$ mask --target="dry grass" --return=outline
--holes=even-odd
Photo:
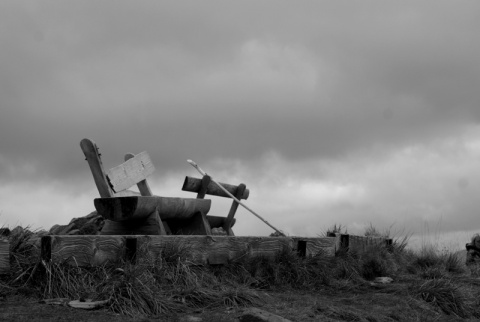
[[[157,254],[149,253],[146,248],[139,251],[141,259],[134,265],[127,262],[114,266],[88,267],[78,267],[39,261],[38,243],[33,240],[34,234],[25,229],[16,231],[10,235],[12,274],[0,278],[0,295],[24,294],[33,292],[39,298],[56,298],[108,300],[108,310],[128,316],[156,317],[185,312],[256,306],[266,306],[302,320],[319,319],[358,321],[400,321],[431,320],[451,316],[463,319],[480,317],[480,284],[476,279],[477,268],[466,269],[461,259],[453,254],[440,252],[433,247],[425,247],[417,253],[407,249],[407,238],[396,239],[390,247],[373,246],[361,254],[339,251],[335,257],[329,257],[322,254],[312,257],[302,258],[290,249],[284,249],[274,258],[243,258],[222,267],[193,265],[188,259],[188,249],[181,245],[173,246]],[[381,276],[390,276],[396,281],[388,286],[370,282]],[[264,294],[272,294],[273,300]],[[284,294],[294,294],[288,297]]]

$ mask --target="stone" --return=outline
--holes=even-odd
[[[282,317],[261,309],[257,308],[248,308],[243,312],[239,318],[239,322],[291,322],[291,321]]]
[[[393,279],[389,277],[378,277],[374,279],[374,283],[388,284],[389,283],[393,282]]]

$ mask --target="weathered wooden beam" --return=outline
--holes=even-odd
[[[211,228],[219,228],[224,226],[227,218],[226,217],[216,216],[212,216],[208,215],[206,216]],[[232,228],[237,220],[234,217],[231,226]]]
[[[9,273],[10,269],[10,259],[9,244],[9,240],[0,238],[0,274],[5,274]]]
[[[202,183],[202,179],[187,176],[182,187],[183,192],[184,191],[194,192],[198,193],[201,191]],[[206,194],[218,196],[222,197],[231,198],[226,193],[213,182],[210,182],[207,187]],[[224,183],[220,183],[226,190],[232,194],[235,194],[236,190],[237,190],[238,186],[228,184]],[[247,199],[249,196],[249,189],[246,189],[243,195],[239,199]]]
[[[41,242],[41,258],[46,261],[51,261],[57,263],[66,263],[71,265],[86,266],[97,266],[109,263],[117,263],[124,259],[125,253],[125,244],[126,236],[102,236],[98,235],[94,236],[75,236],[43,236]]]
[[[239,204],[235,199],[232,203],[231,207],[227,216],[227,218],[223,227],[223,228],[227,233],[228,236],[234,236],[234,234],[231,228],[232,224],[231,224],[233,220]],[[244,194],[246,189],[246,185],[242,183],[238,185],[237,189],[234,194],[235,198],[239,199],[239,201]]]
[[[171,234],[176,235],[211,235],[211,228],[205,214],[201,212],[196,212],[191,218],[185,219],[176,219],[166,220],[171,232]]]
[[[211,177],[207,175],[201,179],[201,186],[198,192],[197,197],[199,199],[204,199],[205,196],[207,192],[208,187],[211,181]]]
[[[94,142],[90,140],[85,138],[80,143],[81,148],[87,160],[93,176],[94,177],[94,181],[100,194],[101,198],[113,197],[114,193],[108,183],[104,168],[98,150],[98,148]]]
[[[112,262],[133,257],[132,252],[136,254],[135,258],[137,262],[143,261],[142,256],[155,256],[165,251],[178,250],[179,254],[185,255],[193,264],[222,264],[250,257],[260,256],[272,258],[286,247],[293,250],[298,248],[299,241],[305,244],[306,255],[310,256],[321,250],[327,256],[334,253],[335,238],[328,237],[320,238],[285,237],[241,237],[219,236],[184,236],[173,235],[169,236],[46,236],[42,238],[42,259],[51,260],[58,263],[62,262],[82,266],[101,265],[107,262]],[[130,239],[130,247],[126,246],[126,238]],[[133,252],[132,245],[137,246],[137,253]],[[138,252],[141,248],[143,252]],[[135,243],[132,239],[136,239]]]
[[[148,217],[140,219],[128,220],[118,222],[110,220],[106,220],[102,229],[100,233],[102,235],[166,235],[166,228],[157,211],[155,211],[148,216]]]
[[[142,152],[127,160],[120,165],[110,169],[106,173],[112,188],[115,192],[121,191],[129,188],[135,185],[139,182],[146,179],[149,175],[153,173],[155,169],[151,160],[147,152]]]
[[[106,219],[114,221],[121,221],[139,219],[145,218],[157,210],[162,220],[171,219],[184,219],[189,218],[199,211],[207,214],[211,206],[211,200],[207,199],[181,198],[150,196],[130,196],[128,197],[96,198],[93,202],[98,213]]]
[[[328,236],[336,239],[335,246],[335,251],[343,250],[360,253],[366,251],[369,247],[376,246],[380,246],[391,247],[393,241],[389,238],[383,237],[372,237],[352,235],[347,234],[335,233],[329,233]]]
[[[146,178],[136,183],[141,195],[146,196],[153,196],[153,194],[146,180]],[[135,155],[130,153],[127,153],[124,158],[125,158],[125,161],[127,161],[135,157]],[[153,168],[153,163],[152,166]]]

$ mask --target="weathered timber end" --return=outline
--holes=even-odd
[[[121,260],[140,262],[147,256],[158,256],[164,252],[177,249],[189,259],[193,264],[224,264],[244,258],[260,256],[265,257],[273,257],[286,247],[296,252],[301,256],[312,256],[318,254],[329,256],[334,256],[336,238],[329,237],[319,238],[287,237],[244,237],[222,236],[182,236],[178,235],[158,236],[106,236],[97,235],[93,236],[43,236],[42,241],[42,260],[81,266],[95,266],[107,263],[115,263]]]
[[[10,267],[10,258],[9,247],[9,243],[7,239],[1,239],[0,237],[0,274],[5,274],[9,273]]]
[[[182,187],[182,191],[196,192],[197,193],[201,191],[202,185],[202,179],[187,176]],[[221,197],[230,198],[230,196],[228,195],[213,182],[209,182],[203,195],[207,194]],[[235,195],[238,187],[237,186],[219,182],[229,193]],[[236,196],[238,200],[243,199],[248,199],[249,195],[249,189],[245,189],[241,196]]]

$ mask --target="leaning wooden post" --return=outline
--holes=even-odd
[[[285,236],[285,234],[281,231],[276,228],[263,218],[247,206],[244,204],[232,194],[210,176],[212,182],[213,182],[231,198],[235,200],[237,203],[241,205],[266,224],[273,229],[281,236]],[[187,160],[187,162],[197,169],[198,172],[204,176],[208,174],[200,168],[195,162],[191,160]]]
[[[107,183],[107,179],[100,156],[98,152],[98,148],[94,142],[88,139],[83,139],[80,143],[81,148],[85,156],[91,170],[96,185],[101,197],[103,198],[114,197],[114,193],[111,187]]]
[[[232,203],[231,207],[224,225],[223,228],[226,231],[228,236],[234,236],[234,234],[231,228],[233,220],[239,204],[235,199]],[[246,189],[246,185],[242,183],[238,185],[237,190],[235,193],[235,197],[239,200],[240,200],[244,193]]]

